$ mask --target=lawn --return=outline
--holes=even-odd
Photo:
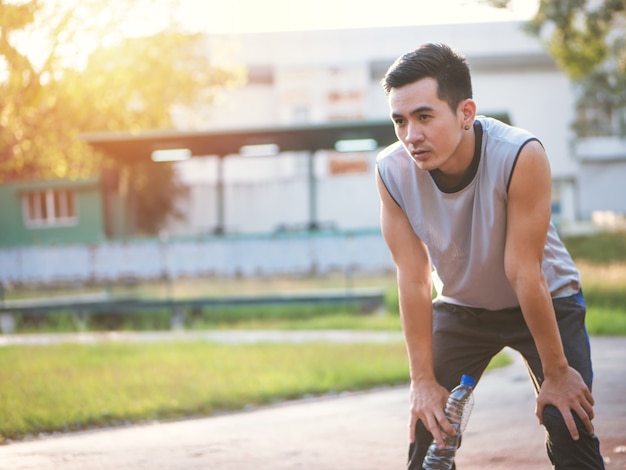
[[[96,344],[67,344],[51,346],[7,347],[0,348],[0,434],[0,442],[46,433],[63,432],[117,425],[213,414],[308,396],[340,393],[408,383],[408,367],[405,349],[401,341],[384,344],[277,344],[225,345],[199,341],[139,344],[100,343]],[[501,354],[492,364],[492,368],[508,363],[509,358]]]

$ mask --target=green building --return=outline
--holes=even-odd
[[[15,182],[0,184],[0,248],[38,245],[99,243],[106,240],[103,212],[103,200],[101,186],[98,179],[76,181],[66,180],[32,181]]]

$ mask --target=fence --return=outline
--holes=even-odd
[[[284,233],[252,236],[205,236],[193,238],[163,240],[153,239],[112,242],[95,245],[65,245],[24,247],[0,250],[0,284],[36,284],[112,282],[128,279],[145,279],[207,276],[230,277],[240,276],[245,277],[283,275],[323,274],[332,272],[371,273],[387,272],[394,267],[380,231],[375,230]]]

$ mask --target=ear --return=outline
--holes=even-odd
[[[461,125],[465,128],[471,128],[474,122],[476,114],[476,103],[471,99],[466,99],[459,104],[459,116],[461,120]]]

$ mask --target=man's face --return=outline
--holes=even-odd
[[[454,167],[454,156],[457,151],[463,135],[463,114],[460,110],[455,113],[451,110],[447,102],[440,100],[437,95],[438,86],[436,80],[432,78],[425,78],[400,88],[392,88],[388,96],[391,118],[394,124],[396,134],[413,160],[420,169],[428,171],[436,169],[440,169],[445,172],[447,167]]]

